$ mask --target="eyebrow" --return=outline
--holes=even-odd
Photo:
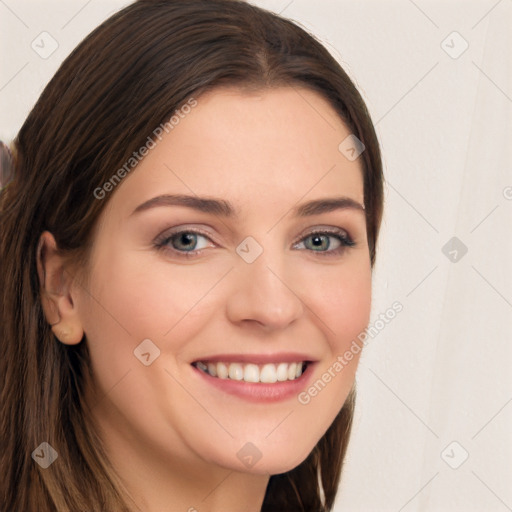
[[[228,201],[218,198],[193,196],[178,194],[165,194],[153,198],[137,206],[131,215],[157,207],[184,206],[199,211],[210,214],[219,215],[227,218],[231,218],[239,216],[239,211]],[[313,200],[299,205],[292,209],[293,215],[299,217],[305,217],[345,209],[365,211],[364,205],[351,198],[343,196],[338,196]]]

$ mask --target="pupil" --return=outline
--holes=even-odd
[[[321,247],[322,246],[322,242],[324,237],[321,235],[316,235],[312,237],[313,245],[317,247]]]
[[[180,243],[184,241],[184,245],[189,245],[194,242],[193,238],[193,235],[191,234],[182,234]]]

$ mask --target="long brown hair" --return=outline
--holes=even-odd
[[[366,106],[351,80],[327,50],[312,36],[291,21],[240,0],[139,0],[117,12],[86,37],[62,64],[41,95],[12,144],[12,167],[15,177],[0,193],[0,444],[0,507],[2,511],[31,512],[117,512],[130,510],[116,476],[104,452],[85,405],[84,384],[91,370],[87,344],[66,345],[56,340],[43,314],[36,264],[37,244],[43,230],[52,232],[61,251],[77,267],[85,265],[93,239],[95,224],[110,197],[98,201],[93,192],[104,184],[172,113],[190,98],[224,85],[260,89],[283,86],[306,86],[328,100],[350,130],[366,147],[360,158],[363,169],[367,232],[372,269],[375,261],[377,238],[383,210],[383,178],[379,144]],[[262,511],[331,511],[335,497],[352,424],[354,397],[353,391],[328,430],[304,462],[289,472],[270,477]],[[35,464],[30,455],[44,440],[57,449],[59,457],[47,471]]]

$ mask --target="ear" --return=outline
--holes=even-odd
[[[77,309],[71,295],[73,278],[64,266],[64,259],[59,253],[54,236],[46,230],[40,237],[36,255],[38,276],[39,276],[41,302],[45,316],[55,335],[62,343],[70,345],[78,344],[82,340],[84,333]]]

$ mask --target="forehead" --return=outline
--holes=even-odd
[[[175,119],[179,119],[168,133],[163,133],[160,139],[124,181],[116,194],[124,197],[126,207],[133,206],[130,196],[144,201],[161,193],[182,193],[204,195],[225,196],[236,206],[285,202],[297,202],[301,197],[314,198],[323,195],[345,195],[363,203],[363,177],[359,158],[351,162],[338,147],[351,133],[327,100],[315,92],[294,86],[248,92],[233,88],[215,89],[196,98],[197,104]]]

